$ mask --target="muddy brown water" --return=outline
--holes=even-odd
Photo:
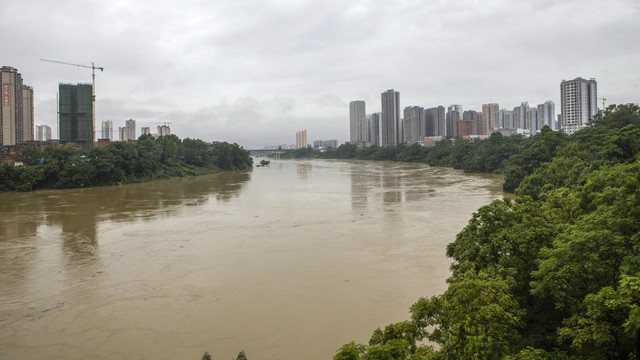
[[[316,160],[312,161],[276,161],[250,172],[229,173],[122,186],[0,194],[0,359],[199,359],[206,350],[216,359],[232,359],[243,349],[250,360],[330,359],[341,345],[353,340],[366,343],[376,327],[408,319],[408,309],[418,298],[443,292],[450,262],[444,251],[477,208],[503,196],[500,176],[464,174],[456,170],[403,163]]]

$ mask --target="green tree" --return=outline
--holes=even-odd
[[[237,356],[236,359],[237,360],[247,360],[247,358],[244,351],[240,351]]]
[[[356,344],[353,341],[349,343],[342,346],[333,357],[334,360],[360,360],[366,351],[366,346],[360,344]]]
[[[18,158],[20,160],[25,162],[29,165],[35,165],[40,162],[44,160],[44,152],[34,146],[27,146],[21,153]]]
[[[428,298],[422,298],[411,307],[413,321],[423,330],[427,339],[441,345],[438,355],[440,359],[498,359],[517,350],[513,345],[518,343],[520,336],[518,331],[522,325],[521,317],[522,311],[510,291],[510,286],[506,281],[481,271],[470,270],[457,276],[449,285],[444,294]]]

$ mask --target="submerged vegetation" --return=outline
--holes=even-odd
[[[229,170],[252,169],[253,161],[249,153],[236,144],[218,143],[211,150],[202,140],[186,138],[182,140],[174,135],[162,136],[157,139],[147,134],[139,137],[137,141],[123,142],[113,142],[102,148],[94,147],[87,152],[74,144],[50,145],[42,150],[32,146],[25,148],[19,157],[26,165],[16,167],[4,164],[0,168],[0,191],[27,191],[46,188],[74,188],[132,183],[159,179],[206,174]]]
[[[503,169],[505,173],[505,188],[514,190],[517,198],[497,200],[480,208],[446,251],[453,262],[447,290],[443,294],[420,299],[410,308],[410,320],[389,325],[374,332],[368,344],[349,343],[341,347],[334,356],[334,360],[383,359],[640,359],[640,109],[633,104],[610,107],[587,128],[568,136],[546,130],[530,139],[509,140],[494,135],[483,144],[463,143],[462,147],[476,147],[472,154],[457,158],[458,146],[439,145],[422,160],[433,157],[439,146],[455,164],[492,164],[491,169]],[[505,158],[501,155],[478,157],[484,147],[504,146],[512,156]]]

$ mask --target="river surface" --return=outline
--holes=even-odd
[[[233,359],[243,349],[250,360],[330,359],[341,345],[353,340],[366,343],[374,329],[409,318],[409,307],[420,297],[438,294],[445,290],[450,261],[444,251],[477,208],[503,196],[500,176],[464,174],[460,171],[415,164],[383,162],[313,160],[309,161],[272,161],[270,166],[257,168],[250,172],[237,172],[122,186],[0,194],[0,359],[199,359],[206,350],[216,359]]]

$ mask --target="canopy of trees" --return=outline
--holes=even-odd
[[[453,262],[447,290],[440,295],[419,299],[410,309],[412,319],[375,330],[368,345],[349,343],[339,349],[333,359],[605,359],[640,359],[640,107],[632,105],[609,106],[604,115],[593,120],[592,126],[569,136],[545,131],[519,144],[519,150],[504,163],[507,174],[505,181],[512,180],[517,198],[498,200],[479,209],[446,250]]]
[[[129,183],[165,178],[203,174],[224,170],[239,170],[252,168],[252,159],[249,153],[236,144],[218,143],[211,149],[201,140],[187,138],[182,140],[174,135],[162,136],[157,139],[147,134],[139,137],[137,141],[123,142],[113,142],[102,148],[93,147],[87,153],[75,144],[49,145],[42,151],[35,147],[26,147],[19,157],[27,165],[18,167],[7,165],[0,166],[0,191],[27,191],[43,188],[72,188]]]

